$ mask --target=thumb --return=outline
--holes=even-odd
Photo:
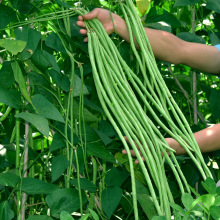
[[[97,17],[98,11],[100,9],[97,8],[95,9],[89,13],[84,15],[83,16],[84,19],[86,20],[90,20]]]

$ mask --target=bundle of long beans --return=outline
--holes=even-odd
[[[171,212],[169,202],[173,202],[173,198],[166,177],[164,165],[164,158],[170,166],[175,176],[182,194],[186,191],[190,192],[187,182],[174,155],[174,150],[169,147],[158,127],[159,126],[169,135],[177,141],[183,147],[194,162],[204,179],[212,176],[204,161],[203,157],[197,144],[193,134],[185,118],[168,89],[159,71],[152,51],[144,29],[134,6],[132,0],[125,0],[125,3],[119,2],[125,18],[129,31],[131,46],[134,54],[139,64],[144,81],[143,83],[121,57],[116,47],[105,31],[103,27],[99,21],[95,19],[87,22],[88,35],[89,41],[89,54],[93,70],[93,74],[97,93],[105,113],[117,132],[128,154],[130,165],[132,184],[135,219],[138,219],[137,203],[135,189],[135,179],[133,165],[129,147],[123,135],[125,134],[129,142],[137,157],[149,188],[156,209],[159,215],[165,215],[167,219],[171,219]],[[154,111],[152,105],[156,108],[158,112],[162,115],[167,124],[165,125]],[[134,37],[141,51],[137,52]],[[156,124],[149,118],[153,116]],[[173,118],[178,122],[178,127],[173,120]],[[146,68],[148,68],[149,72],[147,75]],[[148,114],[144,110],[146,107]],[[143,162],[142,155],[146,163]]]
[[[127,64],[120,55],[117,48],[111,39],[107,34],[101,23],[96,19],[86,22],[88,31],[89,45],[89,54],[93,70],[93,74],[98,96],[105,113],[117,132],[128,154],[131,176],[135,219],[138,219],[138,215],[135,180],[135,176],[133,166],[133,162],[129,146],[125,140],[124,135],[125,134],[138,159],[156,209],[159,215],[165,215],[167,219],[171,219],[171,212],[169,202],[174,202],[166,176],[164,165],[165,160],[170,165],[182,193],[186,192],[190,192],[187,182],[174,155],[175,151],[168,145],[158,127],[162,128],[168,135],[176,140],[185,150],[194,162],[204,179],[212,176],[204,161],[203,157],[197,144],[193,134],[183,114],[174,100],[163,79],[158,69],[151,47],[144,29],[134,6],[132,0],[125,0],[123,3],[119,1],[120,6],[127,24],[129,31],[131,47],[140,68],[141,76],[144,80],[142,81]],[[77,14],[82,14],[86,12],[77,8],[77,10],[62,11],[54,13],[42,15],[34,19],[18,23],[10,28],[28,24],[32,22],[47,21],[65,18]],[[138,52],[135,45],[138,44],[140,50]],[[142,156],[146,162],[144,164]]]

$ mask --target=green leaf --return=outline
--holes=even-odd
[[[52,152],[58,149],[65,147],[66,145],[65,140],[64,142],[63,137],[60,133],[56,132],[53,137],[53,139],[49,149],[50,152]]]
[[[0,219],[5,220],[10,220],[14,218],[14,213],[12,209],[11,209],[9,204],[8,201],[3,201],[5,202],[1,202],[0,205]]]
[[[149,193],[147,189],[140,181],[136,179],[136,187],[137,199],[148,219],[152,219],[152,217],[157,215],[157,210],[156,212],[155,206],[152,200],[152,198]]]
[[[89,208],[89,211],[91,215],[94,220],[99,220],[99,216],[97,215],[95,211],[94,211]]]
[[[11,8],[7,6],[6,6],[2,4],[4,3],[0,4],[0,29],[4,29],[9,23],[15,19],[16,19],[16,15],[15,11]]]
[[[220,196],[216,196],[218,197],[215,197],[215,200],[214,205],[216,206],[220,206]]]
[[[174,203],[170,202],[170,206],[174,209],[178,211],[184,216],[186,215],[186,214],[183,208],[180,206]]]
[[[19,176],[16,175],[12,173],[8,172],[4,173],[1,173],[0,176],[0,185],[8,186],[12,187],[16,187],[16,186],[20,180]]]
[[[56,185],[49,183],[43,181],[38,179],[32,178],[26,177],[28,178],[23,178],[22,183],[22,191],[28,194],[33,194],[31,195],[40,194],[48,194],[53,192],[57,190],[59,188]]]
[[[213,218],[217,220],[219,220],[220,218],[220,207],[218,206],[211,206],[210,209],[210,213]]]
[[[34,5],[30,3],[30,0],[11,0],[13,7],[17,9],[20,13],[24,15],[25,14],[29,14],[33,12],[32,8],[33,9],[34,9]]]
[[[84,118],[85,122],[95,122],[99,120],[95,115],[90,112],[85,108],[83,110]],[[74,99],[73,102],[73,107],[74,117],[77,119],[79,119],[79,105]]]
[[[66,157],[67,156],[61,155],[60,155],[58,156],[53,158],[52,161],[52,182],[56,181],[65,171],[69,165],[69,163]]]
[[[187,210],[190,210],[191,206],[194,201],[193,197],[188,193],[184,193],[182,196],[182,202],[184,206]]]
[[[176,36],[183,40],[190,42],[205,44],[206,42],[203,38],[195,34],[194,34],[187,32],[181,32],[176,35]]]
[[[87,153],[91,155],[95,156],[109,162],[114,163],[116,162],[114,157],[110,152],[106,150],[102,147],[95,143],[88,143],[87,146]]]
[[[68,212],[64,211],[62,211],[60,215],[60,220],[74,220],[74,219]]]
[[[214,11],[218,13],[220,13],[220,5],[219,0],[207,0],[206,7],[207,8]]]
[[[47,100],[44,96],[40,94],[36,94],[32,99],[32,102],[33,104],[36,108],[38,112],[38,114],[44,116],[46,118],[58,121],[64,123],[64,120],[61,114],[53,104]]]
[[[54,219],[49,216],[45,215],[32,215],[34,216],[30,216],[29,215],[28,220],[52,220]]]
[[[128,178],[129,174],[126,170],[126,169],[119,167],[112,167],[112,169],[107,173],[105,178],[105,182],[107,186],[113,186],[120,187],[127,178]]]
[[[215,200],[215,196],[211,194],[206,194],[208,195],[203,195],[202,198],[202,202],[205,206],[205,208],[206,206],[208,210],[209,209],[211,205],[212,206],[214,204]]]
[[[100,0],[82,0],[82,3],[87,6],[92,5],[101,5],[99,1]]]
[[[46,201],[50,209],[51,213],[52,216],[55,217],[59,218],[59,216],[62,211],[67,211],[65,212],[71,213],[79,209],[80,205],[79,194],[78,190],[74,189],[70,188],[72,189],[59,189],[53,192],[46,197]],[[82,193],[82,195],[83,205],[86,201],[86,197],[85,194]]]
[[[58,86],[66,92],[69,92],[70,88],[70,81],[68,77],[60,72],[57,71],[53,69],[49,69],[51,70],[48,70],[49,75],[53,78],[52,79],[56,82]]]
[[[113,213],[116,209],[121,199],[122,195],[122,190],[120,188],[116,187],[108,187],[103,190],[101,195],[102,207],[104,211],[108,218],[110,218]]]
[[[26,112],[22,112],[16,115],[15,116],[15,117],[24,119],[24,120],[29,122],[35,126],[44,136],[48,137],[49,135],[49,127],[47,119],[46,120],[43,116],[30,113]]]
[[[74,37],[81,35],[80,30],[81,29],[76,23],[78,19],[78,17],[76,16],[74,17],[70,17],[70,22],[71,32],[71,36]]]
[[[111,143],[112,141],[112,139],[111,139],[105,134],[101,131],[97,130],[99,129],[94,128],[93,129],[101,139],[105,145],[105,146]]]
[[[0,102],[10,106],[13,108],[14,108],[18,109],[22,107],[21,97],[19,92],[16,90],[8,90],[1,87],[0,88]]]
[[[19,54],[18,53],[23,51],[27,43],[28,42],[26,42],[19,40],[4,39],[0,39],[0,46],[4,48],[10,52],[15,55]]]
[[[176,0],[174,6],[175,7],[185,6],[190,5],[194,5],[194,4],[199,2],[201,0]]]
[[[212,90],[211,88],[210,102],[211,110],[213,118],[216,120],[220,119],[220,99],[219,101],[220,90],[218,90],[213,88]]]
[[[4,61],[3,64],[2,68],[0,70],[0,88],[8,88],[8,87],[12,86],[15,81],[13,71],[11,65],[11,61]]]
[[[14,74],[15,81],[18,83],[20,90],[25,99],[31,104],[32,104],[32,102],[27,91],[26,82],[23,75],[19,65],[17,61],[11,64]]]
[[[212,178],[208,177],[207,178],[204,183],[203,180],[201,183],[204,188],[204,190],[205,188],[207,192],[211,194],[215,194],[216,192],[216,184],[214,180]]]
[[[79,76],[75,75],[74,88],[74,97],[76,97],[80,96],[81,92],[81,78],[80,80]],[[86,86],[83,84],[83,93],[84,95],[88,95],[89,93],[89,92]]]
[[[62,53],[66,53],[66,51],[62,44],[62,43],[59,37],[54,32],[53,31],[45,40],[46,45],[51,48],[57,51]]]
[[[22,51],[21,55],[23,60],[29,59],[36,50],[38,45],[41,38],[41,33],[34,29],[30,28],[28,30],[28,39],[27,44],[24,50]]]
[[[82,190],[84,190],[88,191],[92,193],[96,192],[96,187],[92,182],[85,178],[80,178],[80,186]],[[74,179],[69,182],[78,188],[78,180],[76,179]]]

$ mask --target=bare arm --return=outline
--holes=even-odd
[[[201,152],[205,153],[214,151],[219,150],[220,150],[220,124],[216,124],[211,127],[204,129],[193,134],[200,148]],[[178,144],[178,142],[171,138],[167,138],[166,141],[168,142],[169,146],[175,150],[176,150],[176,154],[179,155],[186,153],[184,149]]]
[[[216,74],[220,74],[220,53],[216,47],[196,43],[192,43],[184,41],[172,34],[167,32],[148,28],[144,28],[149,39],[153,51],[156,58],[165,61],[176,64],[184,64],[193,68],[203,71]],[[109,35],[114,32],[114,28],[109,10],[101,9],[97,8],[88,14],[83,16],[79,16],[77,24],[83,28],[85,28],[85,25],[82,19],[89,20],[93,18],[98,18],[103,25]],[[128,29],[126,23],[124,19],[117,15],[112,13],[112,15],[117,33],[124,39],[129,43],[129,36]],[[86,30],[82,28],[81,33],[86,35]],[[84,40],[87,41],[87,39]]]

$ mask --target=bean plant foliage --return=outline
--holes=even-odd
[[[122,154],[123,146],[116,132],[104,112],[99,101],[94,83],[88,51],[88,44],[83,42],[84,37],[79,32],[80,28],[76,25],[78,14],[76,9],[83,8],[89,11],[97,7],[102,7],[123,16],[117,1],[85,0],[80,1],[70,0],[2,0],[0,4],[0,169],[0,219],[7,220],[15,219],[42,220],[59,219],[63,220],[76,219],[134,219],[130,171],[127,155]],[[172,1],[152,0],[151,2],[142,0],[137,2],[137,9],[145,27],[167,31],[176,35],[183,40],[211,45],[220,44],[220,4],[218,0],[178,0]],[[175,100],[181,109],[194,132],[203,129],[208,125],[218,123],[220,119],[220,102],[219,77],[192,69],[184,65],[174,65],[158,60],[157,64],[164,79]],[[220,219],[220,189],[217,183],[220,178],[220,153],[217,151],[203,155],[214,178],[203,180],[198,170],[187,155],[177,156],[178,162],[193,193],[181,195],[180,191],[174,180],[174,176],[169,166],[165,164],[168,180],[175,203],[170,204],[175,219]],[[139,215],[139,219],[166,219],[157,214],[148,188],[139,164],[134,164]],[[138,73],[139,68],[128,44],[114,32],[111,37],[123,58],[132,69]],[[193,72],[196,72],[196,92],[193,92]],[[197,106],[197,119],[195,124],[193,104],[195,101]],[[164,136],[169,137],[162,129],[158,128]]]

